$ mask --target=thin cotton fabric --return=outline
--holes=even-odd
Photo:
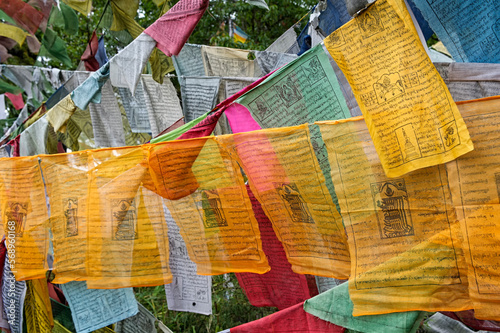
[[[333,58],[347,78],[361,110],[363,114],[380,159],[388,177],[397,177],[417,169],[444,163],[452,160],[472,150],[473,146],[466,127],[448,90],[424,50],[403,0],[379,0],[355,18],[334,32],[325,39],[325,45]]]

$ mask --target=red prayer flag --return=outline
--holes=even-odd
[[[251,201],[254,214],[258,222],[260,231],[263,249],[267,257],[271,270],[265,274],[243,273],[235,273],[240,285],[244,290],[251,304],[255,306],[269,306],[276,307],[281,310],[305,301],[313,296],[310,293],[306,276],[298,274],[292,271],[291,265],[288,261],[282,245],[278,239],[272,227],[271,222],[265,214],[260,204],[253,194],[248,185],[247,186],[248,193]]]
[[[164,52],[167,56],[178,55],[183,46],[186,42],[204,13],[208,6],[210,0],[182,0],[175,4],[172,8],[149,27],[144,32],[157,41],[157,48]]]
[[[24,29],[28,31],[32,34],[35,34],[44,17],[43,13],[37,10],[28,4],[21,0],[0,0],[0,9],[16,21],[19,26]]]
[[[98,39],[95,30],[94,30],[85,50],[81,57],[81,59],[84,63],[85,67],[87,71],[97,71],[100,67],[99,63],[98,62],[95,57],[97,53],[98,47]]]
[[[10,93],[6,92],[5,95],[12,103],[15,109],[18,110],[22,109],[24,107],[25,103],[24,104],[22,93],[17,94],[17,95]]]
[[[346,330],[344,328],[322,320],[314,316],[307,313],[303,310],[303,302],[296,305],[280,311],[255,321],[229,329],[231,333],[252,333],[256,332],[263,333],[288,333],[292,332],[311,333],[328,333],[342,333]]]

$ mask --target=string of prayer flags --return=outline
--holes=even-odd
[[[113,86],[127,88],[134,94],[143,69],[147,62],[155,46],[155,40],[145,33],[141,33],[133,42],[129,44],[109,61],[110,67],[110,78]]]
[[[88,333],[104,327],[135,315],[138,313],[138,306],[132,288],[126,288],[110,290],[100,290],[88,289],[85,282],[72,281],[62,285],[62,289],[70,307],[73,320],[77,333]]]
[[[366,333],[415,333],[419,327],[423,313],[416,311],[385,314],[382,315],[353,317],[353,303],[349,296],[348,283],[344,283],[332,289],[305,301],[303,308],[305,312],[321,319],[350,330]]]
[[[331,122],[317,122],[327,149],[330,165],[335,165],[331,172],[347,236],[351,258],[351,271],[349,283],[349,294],[354,304],[354,316],[418,310],[437,311],[446,309],[459,311],[471,308],[467,280],[467,269],[460,242],[461,236],[454,207],[452,202],[446,170],[442,165],[420,169],[407,175],[395,179],[387,177],[378,158],[366,124],[359,117],[343,121]]]
[[[168,199],[165,203],[179,227],[190,257],[197,265],[197,272],[201,275],[209,275],[233,272],[252,272],[261,274],[269,271],[267,259],[263,251],[257,222],[254,216],[239,166],[218,143],[215,137],[175,141],[152,146],[149,155],[149,165],[157,193]]]
[[[303,310],[304,302],[298,304],[265,317],[255,321],[232,328],[225,332],[236,333],[253,333],[255,332],[270,333],[301,332],[306,333],[345,333],[345,328],[335,325],[323,320],[319,320]]]
[[[494,1],[483,1],[480,3],[471,0],[450,2],[441,0],[437,1],[421,0],[413,0],[415,4],[421,12],[424,17],[451,54],[454,60],[462,62],[475,62],[496,63],[500,62],[500,56],[497,51],[500,45],[498,13],[496,10],[496,5]]]
[[[447,162],[472,150],[473,146],[464,123],[448,90],[424,50],[403,0],[379,0],[355,18],[334,32],[325,39],[325,45],[333,58],[345,75],[351,86],[363,114],[386,174],[390,177],[397,177],[414,170]]]
[[[46,257],[48,250],[48,216],[44,186],[37,157],[26,157],[21,159],[7,159],[2,161],[0,168],[0,196],[2,219],[4,231],[7,237],[15,241],[15,261],[11,265],[12,271],[15,275],[17,280],[35,279],[45,277],[45,272],[48,267]]]
[[[144,32],[157,41],[156,47],[168,56],[177,55],[192,33],[195,27],[203,15],[209,4],[209,0],[181,0],[174,5],[171,9],[147,28]]]
[[[258,222],[262,240],[263,249],[267,256],[271,270],[265,274],[241,273],[236,273],[239,284],[245,292],[248,299],[252,305],[260,307],[267,306],[276,307],[281,310],[302,302],[311,297],[308,287],[307,281],[305,276],[293,272],[291,266],[288,262],[282,245],[277,238],[270,221],[266,216],[261,206],[247,185],[248,192],[252,205],[255,216]]]
[[[499,159],[496,153],[496,148],[500,141],[500,136],[498,129],[500,122],[500,96],[472,101],[459,102],[459,108],[470,130],[471,136],[477,149],[463,157],[446,164],[454,206],[455,206],[463,237],[463,247],[467,264],[469,288],[468,292],[475,311],[474,316],[479,319],[487,319],[500,320],[500,314],[496,305],[500,299],[498,260],[495,254],[498,241],[497,223],[499,214],[498,208],[499,204]]]
[[[294,272],[301,274],[310,274],[330,277],[345,278],[349,276],[350,259],[341,218],[325,184],[325,180],[309,140],[310,136],[307,124],[293,127],[273,129],[235,134],[231,136],[216,137],[227,151],[233,152],[248,178],[251,189],[272,223],[278,238],[283,243],[285,252]]]

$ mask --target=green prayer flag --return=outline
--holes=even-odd
[[[42,46],[39,55],[42,56],[47,56],[60,61],[66,66],[71,67],[72,63],[67,53],[66,46],[65,42],[59,37],[57,35],[51,28],[47,28],[43,37],[42,42]]]
[[[10,23],[17,26],[17,22],[3,11],[1,9],[0,12],[0,20],[2,20],[8,23]]]
[[[165,75],[170,72],[174,71],[173,62],[171,58],[166,56],[162,51],[157,48],[155,48],[152,53],[149,60],[151,66],[152,74],[153,79],[158,83],[163,84],[163,80]]]
[[[352,317],[353,308],[353,304],[349,296],[348,283],[344,283],[336,287],[305,301],[304,306],[305,311],[321,319],[346,328],[350,330],[353,330],[365,333],[415,333],[425,312],[418,311],[395,313],[377,315]]]
[[[23,89],[17,86],[10,84],[5,81],[1,79],[0,80],[0,93],[4,93],[6,92],[11,93],[16,95],[24,91]]]
[[[78,32],[79,24],[78,15],[77,17],[76,11],[66,4],[61,2],[60,5],[60,11],[57,6],[53,6],[49,18],[49,22],[52,26],[61,28],[65,29],[65,32],[70,35],[74,35]]]

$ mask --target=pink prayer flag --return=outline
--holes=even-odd
[[[273,314],[252,322],[229,329],[231,333],[252,333],[256,332],[263,333],[288,333],[292,332],[313,333],[341,333],[346,332],[344,328],[322,320],[314,316],[307,313],[303,310],[303,302],[296,305],[280,311]]]
[[[164,52],[167,56],[178,55],[180,51],[192,33],[195,27],[203,15],[209,4],[209,0],[181,0],[166,13],[144,31],[147,34],[157,41],[157,48]]]
[[[8,99],[9,98],[13,105],[16,110],[19,110],[23,108],[25,104],[23,100],[22,92],[16,95],[11,93],[6,92],[5,95]]]
[[[229,124],[233,133],[237,133],[258,130],[262,129],[260,126],[251,115],[249,111],[246,107],[238,103],[234,103],[226,109],[225,114],[229,122]]]

